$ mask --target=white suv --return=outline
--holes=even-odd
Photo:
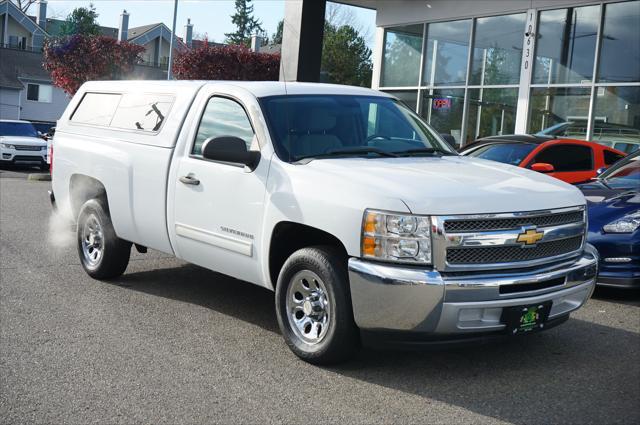
[[[47,158],[47,142],[41,138],[33,125],[29,121],[13,120],[0,120],[0,164],[12,164],[37,165],[42,169],[48,169]]]

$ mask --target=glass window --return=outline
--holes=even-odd
[[[483,18],[477,18],[472,64],[471,85],[489,85],[518,84],[520,75],[520,68],[522,56],[523,36],[525,30],[526,14],[509,15]]]
[[[402,101],[405,105],[413,111],[416,111],[417,107],[417,99],[418,93],[415,89],[410,91],[385,91],[388,93],[396,97]]]
[[[594,123],[593,140],[604,143],[608,142],[617,149],[616,144],[621,143],[636,145],[640,145],[640,87],[618,86],[609,86],[607,87],[597,87],[596,94],[594,116],[598,120]],[[630,148],[624,146],[625,150]]]
[[[201,120],[191,154],[201,156],[202,154],[202,145],[207,139],[225,136],[230,136],[237,137],[245,141],[248,150],[250,148],[254,135],[253,129],[244,109],[239,103],[230,99],[218,97],[212,97],[208,102]]]
[[[424,91],[424,96],[422,116],[440,133],[452,136],[455,140],[455,145],[460,145],[461,141],[462,118],[464,103],[464,89],[434,89],[430,95],[429,91]]]
[[[518,93],[518,88],[486,88],[484,89],[470,89],[468,92],[469,97],[467,139],[467,143],[475,139],[494,135],[513,134],[515,130],[515,121]]]
[[[548,136],[584,139],[586,136],[591,88],[585,87],[559,88],[532,88],[530,103],[529,132]]]
[[[71,121],[84,124],[107,126],[109,125],[114,115],[122,95],[118,94],[104,93],[86,93],[80,103],[71,117]]]
[[[27,100],[45,103],[52,103],[52,86],[45,84],[27,84]]]
[[[565,144],[549,146],[538,153],[532,163],[546,163],[551,164],[556,172],[564,172],[587,171],[592,170],[593,166],[593,156],[592,149],[587,146]]]
[[[539,17],[536,46],[536,55],[534,69],[533,83],[547,84],[560,83],[578,83],[592,80],[595,52],[600,11],[600,6],[583,7],[545,11],[541,12]]]
[[[604,158],[605,165],[609,166],[613,164],[624,157],[624,156],[608,150],[603,150]]]
[[[423,25],[411,25],[413,26],[396,27],[387,29],[385,33],[385,41],[382,71],[382,86],[392,87],[413,86],[418,86],[423,35]]]
[[[625,82],[640,81],[640,0],[620,3],[606,4],[605,11],[601,50],[599,65],[599,82]]]
[[[22,122],[0,121],[0,136],[15,136],[34,137],[38,137],[38,134],[34,126],[30,123],[26,122]]]
[[[27,84],[27,100],[34,101],[38,101],[39,97],[39,85],[37,84]]]
[[[638,187],[640,183],[640,157],[636,156],[637,157],[628,158],[606,171],[600,178],[606,181],[607,185],[614,189],[634,189]]]
[[[144,94],[126,94],[122,99],[118,106],[110,126],[119,128],[149,131],[158,131],[161,127],[169,111],[174,100],[173,96],[166,95]]]
[[[528,143],[501,143],[497,144],[491,144],[483,146],[470,152],[468,156],[476,157],[484,159],[491,160],[518,166],[536,147],[536,145]]]
[[[398,153],[410,150],[432,148],[445,152],[451,152],[446,143],[413,112],[400,103],[390,98],[380,97],[341,95],[299,95],[297,96],[275,96],[261,99],[277,154],[283,160],[294,161],[313,156],[341,158],[345,157],[364,156],[379,157],[372,150]]]
[[[423,77],[425,85],[466,85],[466,77],[468,57],[469,39],[472,20],[459,21],[429,24],[427,28],[427,47]]]

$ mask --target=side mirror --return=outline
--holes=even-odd
[[[555,171],[554,166],[548,163],[534,163],[531,167],[532,170],[537,172],[544,173],[551,173]]]
[[[260,152],[252,151],[247,150],[245,141],[237,137],[229,136],[224,136],[206,139],[202,147],[202,154],[203,158],[216,161],[226,162],[247,165],[252,171],[256,168],[260,159]]]

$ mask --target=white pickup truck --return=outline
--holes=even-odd
[[[313,363],[338,362],[352,355],[363,340],[413,344],[439,339],[526,333],[559,324],[591,297],[597,272],[597,252],[585,242],[586,221],[585,200],[578,190],[560,181],[531,171],[484,160],[458,156],[423,120],[391,95],[363,88],[319,84],[264,82],[181,82],[121,81],[86,83],[73,98],[56,129],[51,198],[54,205],[77,221],[77,246],[82,265],[88,274],[97,279],[115,278],[125,272],[133,244],[143,253],[147,247],[174,255],[186,261],[274,290],[277,319],[287,344],[300,358]]]

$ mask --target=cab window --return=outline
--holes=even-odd
[[[212,97],[208,102],[200,122],[194,144],[191,151],[191,155],[202,156],[202,146],[206,139],[227,136],[237,137],[245,141],[248,150],[250,149],[254,136],[254,132],[248,117],[243,107],[237,102],[228,98],[216,97]]]
[[[557,145],[546,147],[538,154],[530,165],[534,163],[547,163],[553,166],[556,172],[565,172],[588,171],[593,170],[593,153],[591,148],[587,146],[565,144],[567,145]]]

